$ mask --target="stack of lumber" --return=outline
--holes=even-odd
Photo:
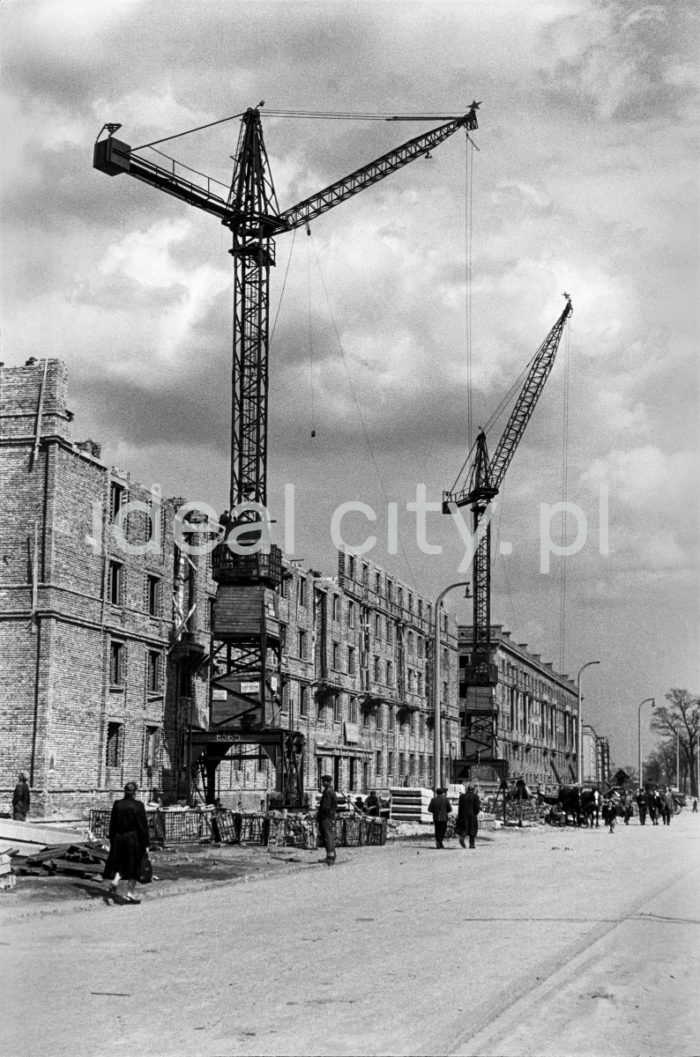
[[[50,874],[67,873],[88,877],[102,876],[108,853],[99,841],[90,841],[77,844],[62,844],[48,847],[41,852],[25,859],[17,869],[21,874],[46,872]]]
[[[394,821],[424,823],[432,823],[432,816],[428,810],[428,806],[434,794],[431,789],[402,787],[402,788],[390,788],[391,800],[391,819]]]
[[[28,856],[50,845],[76,843],[82,842],[86,836],[87,830],[61,828],[41,822],[23,822],[0,818],[0,841],[9,843],[16,849],[19,855]]]

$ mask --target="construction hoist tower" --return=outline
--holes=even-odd
[[[477,129],[476,101],[465,115],[447,118],[417,116],[385,118],[392,121],[442,120],[446,123],[405,143],[289,209],[280,212],[264,144],[260,105],[243,113],[230,190],[227,199],[213,190],[213,181],[194,182],[191,169],[179,176],[175,164],[155,163],[113,135],[122,125],[105,124],[94,147],[94,167],[109,175],[128,174],[218,218],[231,231],[234,272],[234,299],[230,489],[227,521],[212,556],[213,576],[218,585],[213,615],[210,660],[210,723],[207,732],[193,732],[191,741],[205,775],[206,801],[214,802],[216,767],[233,746],[255,745],[273,760],[284,805],[295,807],[302,803],[304,737],[292,728],[281,728],[276,721],[281,690],[281,636],[278,592],[282,576],[281,551],[268,541],[266,520],[269,364],[269,273],[275,262],[275,236],[307,225],[317,217],[419,157],[424,157],[459,129]]]
[[[485,432],[480,429],[475,443],[473,457],[467,460],[467,469],[461,484],[459,477],[451,491],[443,493],[443,513],[450,513],[456,508],[471,507],[473,536],[475,546],[472,575],[473,606],[471,656],[464,673],[464,687],[459,690],[464,702],[463,715],[464,755],[454,763],[458,775],[466,775],[473,765],[491,766],[504,780],[508,772],[508,762],[499,755],[497,733],[498,710],[494,694],[499,675],[491,656],[491,502],[499,492],[508,468],[552,369],[566,322],[572,311],[571,298],[565,293],[565,308],[531,361],[526,377],[493,456],[489,457]]]

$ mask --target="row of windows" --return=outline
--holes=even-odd
[[[127,666],[127,652],[126,643],[112,639],[110,643],[110,688],[123,688],[126,682]],[[145,676],[146,690],[150,693],[160,693],[163,688],[163,654],[161,650],[155,649],[145,649],[145,664],[146,672]]]
[[[109,722],[107,725],[105,745],[105,766],[114,768],[121,767],[123,763],[125,740],[125,725],[121,722]],[[157,768],[159,763],[161,732],[159,726],[146,725],[143,732],[143,766],[146,770]]]

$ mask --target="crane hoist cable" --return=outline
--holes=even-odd
[[[570,374],[570,328],[567,328],[564,346],[563,420],[562,427],[562,485],[561,542],[563,549],[566,544],[566,506],[568,499],[568,444],[569,422]],[[559,661],[560,671],[565,671],[566,626],[567,564],[565,558],[560,565],[560,615],[559,622],[560,656]]]

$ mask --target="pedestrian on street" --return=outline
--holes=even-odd
[[[644,789],[640,788],[636,797],[639,813],[639,817],[640,825],[644,826],[645,824],[647,813],[647,798]]]
[[[134,781],[125,784],[123,799],[115,801],[112,807],[109,830],[110,849],[102,878],[111,882],[105,899],[134,904],[140,903],[140,899],[136,898],[135,891],[141,870],[142,858],[149,848],[148,824],[145,808],[142,802],[136,799],[137,785]],[[119,898],[118,885],[121,879],[127,880],[127,893],[125,902]]]
[[[433,816],[433,821],[436,845],[437,849],[444,849],[444,840],[447,828],[447,818],[452,810],[452,806],[446,796],[447,790],[442,787],[438,787],[434,796],[431,800],[428,806],[428,810]]]
[[[380,809],[380,802],[375,789],[372,789],[365,801],[365,810],[368,815],[374,817],[378,817]]]
[[[633,813],[633,803],[631,794],[627,791],[624,796],[623,805],[623,817],[625,825],[628,825]]]
[[[24,821],[29,813],[30,807],[30,792],[25,773],[20,772],[18,776],[18,780],[13,793],[12,807],[13,811],[13,820]]]
[[[663,802],[663,821],[665,825],[670,826],[671,818],[675,811],[675,804],[671,790],[667,787],[665,794],[662,798]]]
[[[337,796],[333,789],[331,776],[326,774],[321,777],[322,792],[317,811],[317,819],[321,841],[326,852],[325,862],[330,868],[335,862],[336,857],[335,834],[335,824],[337,809]]]
[[[457,820],[455,829],[458,835],[461,847],[465,848],[465,837],[469,838],[469,848],[474,850],[476,837],[478,830],[478,815],[481,809],[480,799],[473,785],[465,783],[465,791],[459,796]]]
[[[698,802],[697,798],[694,798],[692,808],[692,813],[698,813]]]
[[[614,832],[616,820],[618,799],[614,793],[608,799],[604,800],[603,807],[603,818],[605,823],[609,828],[610,833]]]

